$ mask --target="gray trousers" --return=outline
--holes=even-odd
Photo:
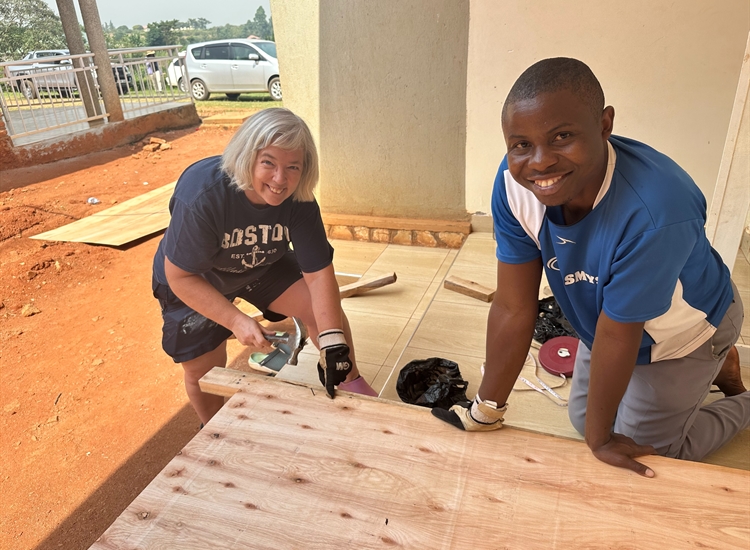
[[[726,397],[705,406],[701,406],[723,364],[727,354],[738,338],[744,315],[743,305],[733,282],[734,300],[712,338],[686,357],[636,366],[626,391],[618,408],[613,431],[631,438],[638,444],[652,445],[659,455],[688,460],[699,461],[731,440],[736,434],[750,425],[750,391],[733,397]],[[568,407],[570,420],[577,431],[584,435],[591,355],[590,350],[581,342],[578,347]]]

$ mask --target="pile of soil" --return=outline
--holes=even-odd
[[[161,351],[161,321],[158,304],[151,294],[151,262],[161,235],[144,238],[121,248],[34,240],[29,237],[61,226],[176,180],[183,170],[198,159],[221,153],[234,130],[196,128],[157,134],[171,146],[155,152],[143,151],[148,141],[71,160],[3,173],[0,183],[0,447],[0,492],[3,504],[0,532],[0,549],[87,549],[198,430],[199,422],[184,393],[181,368]]]

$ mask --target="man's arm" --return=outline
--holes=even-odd
[[[509,264],[498,261],[497,272],[497,289],[489,311],[486,341],[486,351],[485,372],[478,393],[483,400],[491,400],[501,406],[505,403],[523,367],[531,342],[538,313],[538,299],[542,268],[541,258],[524,264]]]
[[[431,414],[460,429],[468,431],[490,431],[502,428],[507,399],[526,359],[538,312],[538,295],[542,267],[540,258],[523,264],[508,264],[498,261],[497,276],[497,287],[494,299],[490,307],[486,340],[486,352],[485,371],[482,382],[473,403],[458,403],[448,410],[433,408]]]
[[[596,333],[592,349],[589,387],[586,412],[585,437],[587,444],[597,458],[611,465],[629,469],[647,477],[653,477],[655,472],[633,459],[639,456],[654,454],[655,450],[650,446],[638,445],[630,438],[613,432],[613,426],[618,407],[627,388],[635,367],[639,347],[642,339],[644,323],[620,323],[610,319],[603,310],[597,322]]]

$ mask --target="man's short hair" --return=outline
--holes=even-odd
[[[604,108],[604,94],[599,82],[589,67],[584,63],[578,60],[570,58],[559,57],[541,60],[528,68],[520,75],[510,90],[503,107],[502,116],[504,121],[508,107],[519,101],[532,99],[543,93],[557,92],[563,90],[569,90],[580,97],[587,104],[598,119],[601,115]]]
[[[312,135],[304,120],[286,108],[268,108],[253,115],[243,123],[231,139],[222,156],[221,169],[231,177],[233,185],[244,191],[252,187],[252,171],[259,151],[272,145],[287,150],[301,149],[305,158],[299,184],[293,195],[293,200],[303,202],[314,201],[313,193],[319,178],[318,158],[317,151]]]

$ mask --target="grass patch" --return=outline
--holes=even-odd
[[[265,93],[246,93],[242,94],[235,100],[231,100],[221,93],[217,93],[205,101],[194,101],[198,115],[202,118],[214,115],[228,113],[237,111],[258,110],[274,107],[283,107],[283,102],[272,100],[269,94]]]

